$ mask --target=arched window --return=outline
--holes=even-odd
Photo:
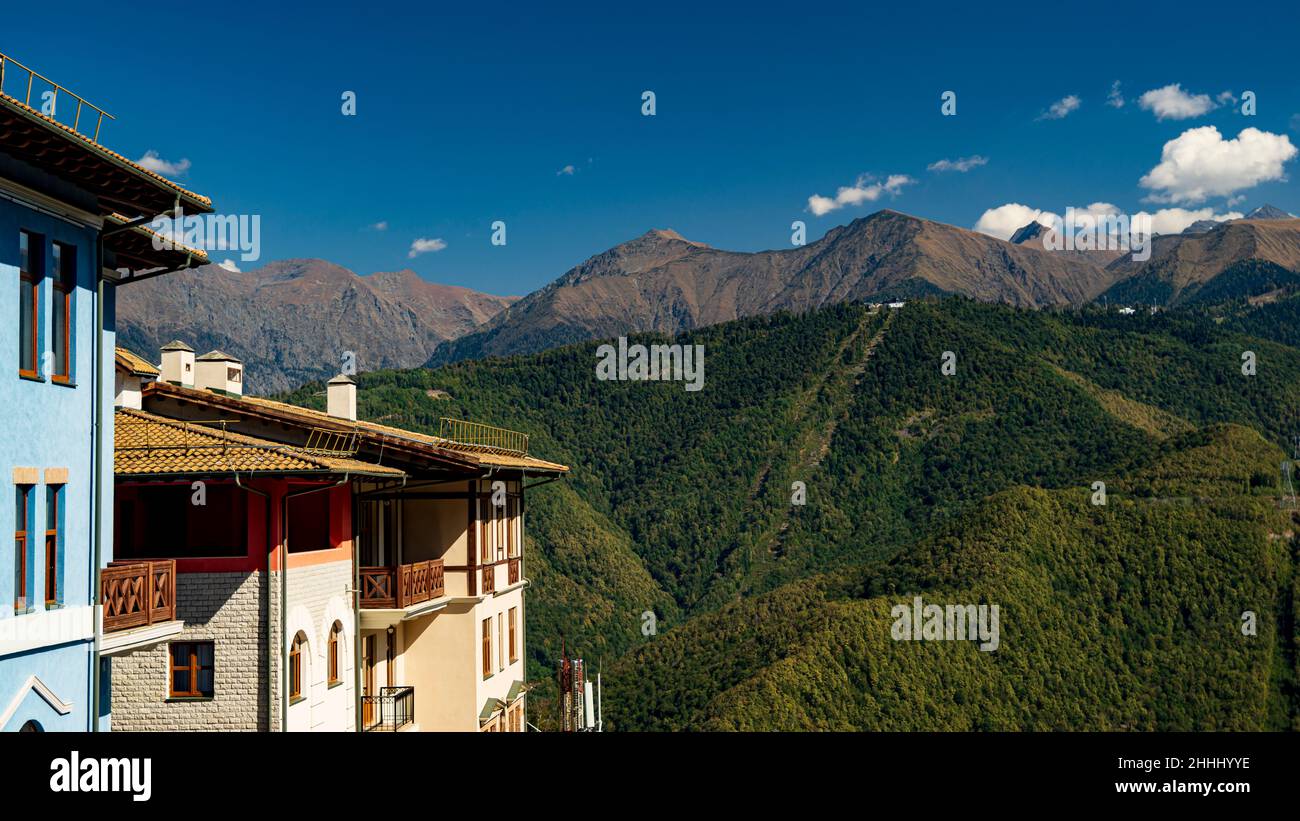
[[[328,642],[328,683],[332,685],[340,683],[340,668],[339,657],[342,628],[341,622],[335,621],[330,630]]]
[[[20,727],[19,732],[28,733],[39,733],[44,731],[41,725],[35,720],[29,720]]]
[[[303,649],[307,642],[304,634],[300,632],[295,635],[292,643],[289,658],[289,696],[291,701],[302,698],[302,665]]]

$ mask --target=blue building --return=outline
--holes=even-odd
[[[155,589],[167,589],[170,580],[116,572],[112,605],[120,623],[139,624],[117,636],[102,633],[103,570],[112,559],[114,368],[114,292],[130,282],[208,262],[202,251],[159,243],[145,225],[178,207],[188,214],[210,213],[212,203],[109,150],[97,141],[106,114],[91,104],[0,53],[0,530],[15,536],[0,542],[0,730],[107,730],[110,680],[106,646],[143,646],[168,632],[153,620]]]

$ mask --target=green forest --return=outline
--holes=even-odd
[[[1300,432],[1300,302],[1190,301],[1186,308],[1124,315],[1100,307],[1041,312],[931,295],[892,311],[851,305],[741,320],[669,338],[637,334],[630,342],[704,345],[705,389],[688,393],[679,382],[599,381],[595,342],[536,354],[358,376],[362,417],[436,434],[440,416],[459,417],[528,432],[533,454],[570,465],[571,476],[530,493],[528,504],[530,721],[547,730],[556,722],[549,704],[561,641],[603,674],[607,730],[1187,730],[1300,728],[1296,657],[1296,514],[1285,495],[1283,467]],[[917,596],[940,603],[999,605],[1001,646],[987,653],[968,641],[895,641],[890,608]],[[316,383],[287,396],[288,401],[323,408],[323,386]],[[1241,276],[1269,279],[1275,272],[1251,269]],[[655,632],[643,631],[645,612],[654,613]]]

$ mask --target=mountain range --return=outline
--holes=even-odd
[[[288,390],[310,380],[330,377],[343,369],[348,352],[352,352],[357,370],[418,366],[428,359],[439,343],[471,331],[517,299],[428,282],[409,270],[360,275],[320,259],[290,259],[240,273],[213,264],[120,288],[117,307],[118,343],[153,358],[161,346],[176,338],[186,342],[200,353],[217,348],[244,360],[248,392],[270,393]]]
[[[896,300],[931,295],[956,295],[1028,308],[1077,306],[1094,301],[1172,305],[1198,300],[1267,296],[1300,284],[1300,220],[1265,205],[1243,219],[1217,223],[1207,231],[1155,236],[1147,261],[1119,251],[1050,251],[1042,246],[1043,227],[1034,222],[1017,231],[1011,241],[886,209],[830,230],[818,241],[788,249],[742,252],[717,249],[667,230],[653,230],[589,258],[522,300],[432,284],[408,270],[360,276],[323,260],[288,260],[240,274],[212,266],[124,288],[119,301],[119,336],[126,345],[147,354],[176,336],[202,349],[219,347],[247,361],[251,390],[282,391],[337,370],[344,351],[356,351],[358,370],[445,364],[462,360],[536,352],[567,344],[642,332],[674,334],[750,316],[809,311],[837,303]]]
[[[799,248],[751,253],[721,251],[664,230],[652,231],[591,258],[548,285],[507,308],[476,331],[440,345],[428,364],[435,366],[464,359],[534,352],[564,344],[637,332],[676,333],[738,318],[785,310],[799,312],[841,302],[878,301],[943,293],[1031,308],[1085,304],[1096,299],[1141,301],[1168,306],[1199,292],[1221,296],[1246,296],[1280,287],[1289,272],[1300,271],[1300,219],[1271,219],[1282,211],[1266,205],[1246,219],[1217,224],[1209,233],[1156,236],[1150,260],[1140,261],[1120,251],[1050,251],[1043,247],[1044,227],[1034,222],[1017,231],[1010,241],[885,209],[830,231],[820,240]],[[1227,274],[1214,288],[1209,284]]]

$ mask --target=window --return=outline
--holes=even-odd
[[[513,558],[520,555],[520,549],[518,529],[520,525],[519,511],[521,502],[520,496],[510,496],[507,503],[507,513],[508,517],[507,530],[508,544],[507,551],[509,557]]]
[[[333,685],[340,683],[339,666],[339,644],[342,627],[340,622],[336,621],[331,628],[328,643],[328,684]]]
[[[508,525],[507,506],[509,501],[507,497],[504,504],[494,507],[494,532],[496,561],[502,561],[505,557],[507,538],[507,529]]]
[[[302,649],[306,642],[305,636],[300,632],[294,637],[291,647],[289,658],[289,697],[292,702],[303,698],[301,693],[302,687]]]
[[[200,642],[178,642],[170,644],[170,696],[174,698],[212,698],[214,691],[214,644],[210,640]]]
[[[242,369],[227,367],[227,381],[233,383],[240,383],[242,378]]]
[[[513,607],[509,609],[509,653],[510,663],[513,664],[518,661],[517,642],[517,607]]]
[[[45,603],[48,608],[60,603],[59,574],[60,531],[60,500],[62,493],[62,485],[51,485],[47,487],[46,503],[45,560]]]
[[[19,240],[20,261],[19,322],[19,367],[20,375],[32,378],[39,378],[39,285],[44,270],[44,237],[27,231],[20,231]]]
[[[494,531],[493,523],[495,518],[496,507],[491,504],[490,496],[482,496],[481,505],[485,506],[486,514],[481,521],[480,532],[480,559],[482,564],[487,565],[493,561],[493,549],[492,538]]]
[[[53,361],[52,380],[59,382],[70,383],[71,375],[72,347],[72,301],[76,283],[76,246],[55,242],[53,246],[52,269],[54,273],[53,288],[53,308],[51,325]]]
[[[16,488],[15,511],[15,554],[14,577],[14,610],[19,611],[27,609],[27,559],[29,520],[29,501],[31,486],[19,484]]]
[[[334,495],[329,489],[290,498],[288,504],[288,550],[292,553],[325,550],[333,547],[330,536],[330,502]]]
[[[491,649],[492,619],[490,617],[482,621],[482,671],[484,680],[492,675],[492,654]]]
[[[497,625],[497,654],[498,670],[504,670],[505,665],[504,660],[505,656],[504,639],[504,614],[499,612],[496,619]]]

